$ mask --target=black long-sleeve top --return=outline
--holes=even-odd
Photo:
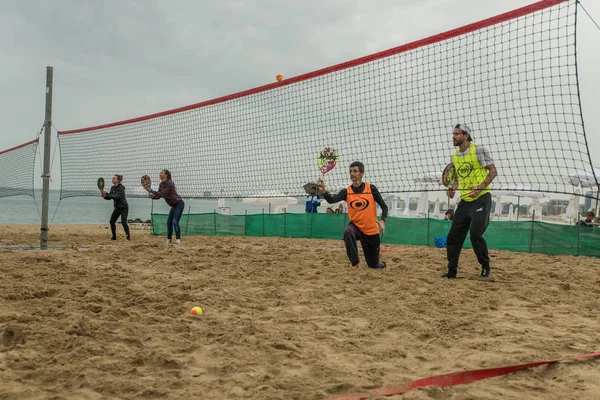
[[[128,203],[126,199],[125,192],[125,187],[120,183],[117,185],[111,187],[110,192],[106,194],[104,198],[107,200],[113,200],[115,209],[121,209],[128,208]]]

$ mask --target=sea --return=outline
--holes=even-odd
[[[99,196],[95,197],[83,196],[60,199],[60,190],[50,190],[49,213],[48,220],[50,224],[107,224],[114,208],[112,200],[108,201]],[[17,196],[0,198],[0,224],[37,224],[41,223],[42,203],[42,190],[35,190],[35,197],[25,196]],[[170,208],[163,199],[155,200],[143,198],[128,198],[129,208],[128,219],[140,219],[145,222],[151,218],[151,213],[157,214],[169,214]],[[270,213],[275,211],[275,206],[264,205],[246,204],[237,199],[225,199],[225,207],[228,207],[230,215],[236,215]],[[204,213],[220,212],[217,199],[185,199],[185,213],[197,214]],[[287,212],[298,213],[304,213],[304,199],[298,199],[298,205],[287,205]]]

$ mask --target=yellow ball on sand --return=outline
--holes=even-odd
[[[203,315],[202,314],[202,309],[200,307],[196,306],[191,309],[191,314],[197,316]]]

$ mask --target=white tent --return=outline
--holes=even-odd
[[[435,205],[434,209],[433,214],[436,219],[439,219],[440,213],[440,201],[438,198],[435,203]]]
[[[424,191],[426,192],[422,192],[417,205],[417,210],[416,208],[417,215],[424,216],[426,217],[428,215],[429,203],[428,196],[428,192]]]
[[[389,213],[390,216],[397,217],[397,212],[398,200],[397,196],[394,195],[392,199],[391,209]]]
[[[410,192],[408,192],[407,194],[406,192],[405,203],[405,207],[403,213],[403,217],[409,217],[409,210],[410,196]]]
[[[581,187],[583,193],[583,188],[592,188],[592,195],[595,189],[596,192],[594,198],[596,199],[594,204],[591,207],[593,211],[598,207],[599,187],[596,179],[600,179],[600,168],[596,167],[593,167],[593,172],[581,171],[577,171],[569,174],[569,175],[563,179],[574,186]],[[577,190],[576,193],[580,193]],[[572,216],[567,218],[573,218]],[[569,214],[572,215],[573,213]]]
[[[514,221],[514,211],[513,204],[510,204],[508,214],[508,221]]]
[[[414,180],[415,182],[424,183],[422,189],[431,188],[436,185],[428,185],[431,184],[442,184],[442,178],[443,174],[440,170],[440,172],[431,172],[424,175]],[[423,191],[420,196],[418,201],[416,210],[417,216],[423,216],[427,217],[429,213],[429,194],[427,191]],[[405,216],[409,215],[408,214],[408,207],[405,207]],[[438,213],[439,215],[439,208]],[[408,194],[407,197],[408,200]]]
[[[230,207],[226,207],[225,204],[225,198],[222,197],[218,199],[218,203],[217,206],[219,210],[220,213],[226,215],[230,215],[231,210]],[[223,195],[223,190],[221,190],[221,195]]]
[[[499,218],[502,214],[501,196],[496,196],[495,210],[494,211],[493,215]]]
[[[570,200],[565,213],[565,221],[570,222],[574,222],[579,220],[579,207],[580,203],[579,188],[574,192],[577,194],[570,196]]]
[[[529,216],[534,217],[536,221],[537,220],[541,221],[542,219],[542,207],[540,203],[538,198],[534,198],[532,202],[532,204],[528,210]]]

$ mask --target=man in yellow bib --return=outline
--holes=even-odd
[[[453,185],[445,192],[450,199],[454,197],[456,189],[460,189],[460,200],[454,214],[450,231],[447,236],[447,246],[448,272],[441,277],[450,279],[456,278],[460,254],[467,234],[470,230],[470,239],[478,261],[481,265],[481,271],[480,278],[489,279],[490,269],[490,261],[488,253],[487,243],[483,235],[488,226],[492,202],[489,185],[497,175],[497,172],[490,154],[483,146],[479,146],[473,142],[470,125],[460,124],[454,127],[453,136],[453,144],[459,148],[451,159],[457,172]]]
[[[353,267],[357,268],[359,264],[359,259],[357,243],[357,238],[361,242],[367,267],[381,269],[386,267],[386,262],[379,262],[380,248],[380,228],[383,233],[385,229],[385,222],[388,212],[388,208],[377,188],[373,185],[362,181],[364,173],[364,164],[356,160],[349,166],[350,178],[353,183],[333,196],[327,191],[323,179],[318,179],[317,184],[326,201],[331,204],[345,200],[348,206],[348,214],[350,221],[344,231],[343,236],[348,257]],[[382,212],[381,218],[378,222],[376,204],[380,206]]]

